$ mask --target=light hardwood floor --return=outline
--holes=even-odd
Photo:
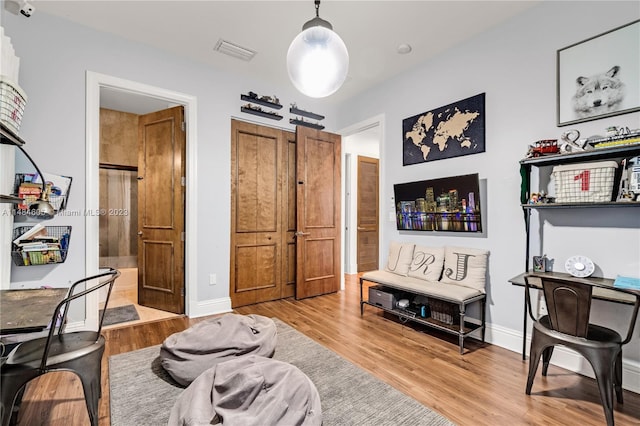
[[[364,316],[360,316],[357,276],[348,276],[346,291],[299,301],[288,299],[239,308],[235,311],[242,314],[253,313],[278,318],[376,376],[460,425],[603,425],[605,421],[595,381],[553,366],[545,379],[538,372],[531,397],[524,393],[528,363],[521,360],[521,355],[496,346],[469,341],[469,351],[463,355],[458,354],[457,339],[452,336],[431,331],[421,332],[384,315],[379,310],[366,306]],[[88,420],[79,381],[70,373],[52,373],[29,385],[20,414],[21,425],[86,425]],[[112,355],[158,344],[171,334],[182,330],[206,318],[192,319],[179,317],[104,331],[107,343],[103,366],[103,382],[100,406],[100,426],[109,425],[109,387],[107,358]],[[624,391],[625,404],[615,404],[615,418],[617,426],[640,425],[640,395]]]
[[[108,304],[108,308],[118,307],[128,305],[134,305],[139,316],[139,320],[107,326],[105,326],[105,330],[124,327],[142,323],[161,319],[172,318],[179,316],[173,313],[150,308],[138,304],[138,268],[119,268],[121,275],[116,281]]]

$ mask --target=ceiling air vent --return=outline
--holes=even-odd
[[[226,41],[222,39],[219,39],[214,48],[214,50],[227,55],[249,62],[256,54],[255,51],[242,47],[230,42]]]

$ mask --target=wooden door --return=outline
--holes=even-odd
[[[379,215],[379,159],[373,158],[358,156],[357,177],[357,272],[364,272],[378,269]]]
[[[284,176],[285,182],[283,197],[283,260],[282,271],[284,280],[281,295],[282,298],[291,297],[295,296],[296,270],[296,238],[295,234],[297,225],[296,180],[296,134],[293,132],[285,132],[285,138]]]
[[[176,313],[184,313],[184,269],[185,189],[184,185],[186,141],[183,125],[183,106],[139,116],[138,179],[138,298],[141,305]]]
[[[290,252],[295,245],[294,237],[295,227],[295,206],[292,202],[295,177],[295,150],[291,147],[295,134],[278,129],[232,120],[231,155],[231,223],[230,296],[234,307],[272,300],[294,295],[291,273],[296,268],[292,264]]]
[[[296,299],[304,298],[338,291],[340,287],[340,199],[341,136],[304,127],[298,126],[296,130],[297,216],[296,248],[297,252]]]

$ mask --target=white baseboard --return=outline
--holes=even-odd
[[[551,361],[551,364],[580,374],[589,377],[594,378],[593,370],[587,360],[576,352],[565,347],[559,346],[554,349]],[[485,338],[486,342],[490,343],[521,354],[522,352],[522,332],[491,324],[487,324]],[[623,388],[636,393],[640,393],[640,363],[636,361],[623,358]],[[530,335],[527,335],[526,352],[528,357],[530,345]]]
[[[223,298],[206,300],[204,301],[192,301],[189,307],[189,312],[186,314],[191,318],[195,318],[205,316],[225,313],[232,312],[231,304],[231,300],[228,296]]]

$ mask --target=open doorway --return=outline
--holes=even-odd
[[[181,290],[183,301],[181,312],[188,315],[193,306],[189,302],[188,295],[196,294],[195,281],[188,278],[195,276],[196,266],[195,256],[187,256],[194,252],[197,245],[197,228],[195,211],[197,210],[195,169],[197,161],[195,154],[195,133],[189,131],[190,123],[195,125],[196,109],[196,97],[87,71],[87,135],[86,180],[87,190],[85,207],[87,212],[100,212],[100,114],[101,108],[133,114],[142,114],[177,106],[184,109],[184,126],[186,145],[184,156],[189,168],[184,170],[178,181],[184,186],[184,201],[185,206],[183,235],[185,260],[181,262],[184,266],[180,273],[183,278],[184,286]],[[101,267],[100,236],[100,215],[86,215],[86,272],[97,272]],[[131,261],[133,254],[122,255],[124,264],[119,269],[124,272],[118,282],[124,286],[128,283],[137,283],[135,271],[131,271],[127,263]],[[100,300],[96,298],[87,300],[88,312],[96,312],[95,316],[88,314],[87,324],[97,324],[97,309],[90,309],[94,306],[98,308]],[[131,189],[131,176],[121,173],[119,185],[128,185]],[[109,308],[119,304],[116,296],[109,301]],[[134,170],[119,170],[132,176]],[[130,202],[131,193],[121,198]],[[131,295],[124,295],[125,300],[135,297]],[[131,234],[131,228],[126,233]]]
[[[379,256],[380,224],[380,158],[383,130],[383,117],[374,117],[340,132],[343,136],[344,167],[345,183],[343,204],[344,208],[344,274],[353,274],[370,269],[377,269]]]
[[[122,272],[114,287],[108,307],[113,311],[107,318],[107,324],[115,320],[119,324],[157,320],[183,313],[182,306],[181,289],[174,292],[173,314],[162,304],[153,303],[153,296],[142,283],[150,281],[142,268],[146,263],[140,255],[149,256],[144,244],[143,228],[147,232],[146,226],[140,226],[141,216],[145,216],[144,185],[149,181],[165,180],[170,187],[172,179],[171,172],[174,155],[171,144],[172,140],[181,137],[170,130],[166,136],[157,133],[155,139],[166,144],[154,149],[153,164],[168,165],[159,170],[160,176],[153,176],[153,170],[145,166],[145,157],[140,158],[140,145],[146,143],[142,134],[149,133],[145,123],[151,121],[158,122],[158,117],[175,115],[166,107],[178,108],[179,127],[182,123],[182,106],[175,107],[157,99],[139,95],[124,94],[109,88],[101,88],[100,97],[99,212],[99,268],[113,267]],[[183,285],[183,253],[175,253],[165,264],[176,264],[176,260],[180,260],[179,271],[163,271],[163,277],[154,280],[154,287],[161,285],[161,280],[175,273],[178,277],[166,279]],[[173,241],[163,247],[181,247],[182,243],[178,235]],[[159,207],[164,211],[170,211],[173,204],[169,201],[169,206],[155,206],[154,211]],[[183,223],[184,205],[180,204],[179,222]],[[164,204],[165,197],[153,197],[154,202]],[[161,269],[156,255],[153,270]],[[181,159],[183,149],[179,149],[179,155]],[[183,158],[179,168],[183,169]],[[183,189],[177,184],[178,192]],[[105,305],[101,299],[101,309]],[[179,200],[184,198],[178,193]]]

